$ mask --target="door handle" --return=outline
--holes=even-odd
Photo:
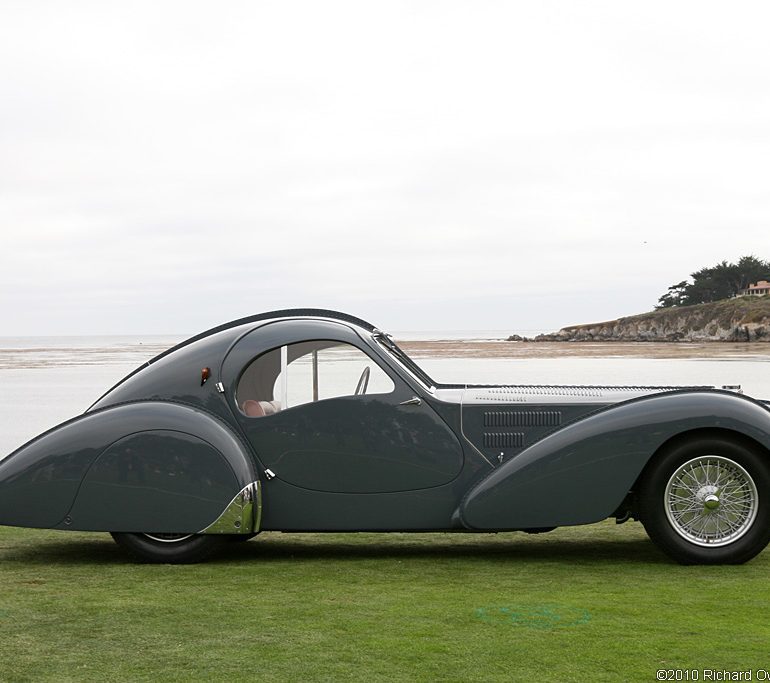
[[[399,405],[404,406],[411,405],[415,405],[419,406],[422,402],[420,398],[416,396],[415,396],[410,399],[401,402]]]

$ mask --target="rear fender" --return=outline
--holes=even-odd
[[[248,450],[227,425],[200,409],[180,404],[148,401],[120,405],[85,414],[65,423],[36,438],[0,462],[0,524],[19,526],[81,530],[174,533],[252,533],[257,520],[260,504],[255,466]]]
[[[534,444],[493,471],[467,493],[456,513],[465,527],[478,530],[535,528],[592,523],[608,517],[618,508],[646,465],[659,448],[673,437],[696,429],[717,428],[742,434],[770,449],[770,411],[752,399],[727,392],[707,391],[703,392],[676,392],[643,397],[610,407],[567,426]]]

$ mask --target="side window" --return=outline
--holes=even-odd
[[[236,391],[236,400],[241,412],[250,417],[261,417],[308,403],[336,397],[370,394],[390,394],[395,388],[393,381],[371,358],[359,349],[349,344],[325,340],[298,343],[277,348],[263,354],[252,361],[243,372]]]

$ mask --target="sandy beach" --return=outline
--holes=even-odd
[[[132,365],[138,366],[169,348],[175,341],[152,342],[148,343],[140,342],[131,343],[123,341],[105,344],[97,342],[91,344],[75,340],[71,341],[62,338],[59,343],[50,344],[42,339],[38,343],[33,340],[23,345],[16,340],[0,338],[0,370],[92,366]]]
[[[493,359],[603,358],[696,359],[770,360],[770,343],[749,343],[595,342],[512,342],[501,340],[396,340],[408,354],[417,359],[460,359],[464,358]],[[11,340],[0,339],[0,369],[25,369],[55,367],[101,366],[133,364],[137,366],[169,348],[182,339],[166,338],[162,341],[133,342],[121,341],[104,344],[75,341],[49,345],[44,342],[21,345]]]
[[[506,358],[515,359],[538,358],[595,358],[706,359],[770,359],[770,343],[727,343],[711,342],[707,343],[639,342],[533,342],[437,340],[433,341],[404,341],[398,343],[408,354],[415,358]]]

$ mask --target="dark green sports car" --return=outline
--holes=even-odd
[[[385,334],[363,320],[329,310],[278,310],[235,321],[196,336],[159,355],[126,377],[81,415],[42,434],[0,461],[0,524],[66,530],[106,531],[141,559],[160,562],[200,561],[225,540],[247,539],[261,531],[548,531],[558,526],[588,524],[608,518],[641,520],[655,544],[682,563],[743,563],[762,551],[770,539],[770,406],[736,392],[704,387],[528,386],[447,385],[435,382]]]

